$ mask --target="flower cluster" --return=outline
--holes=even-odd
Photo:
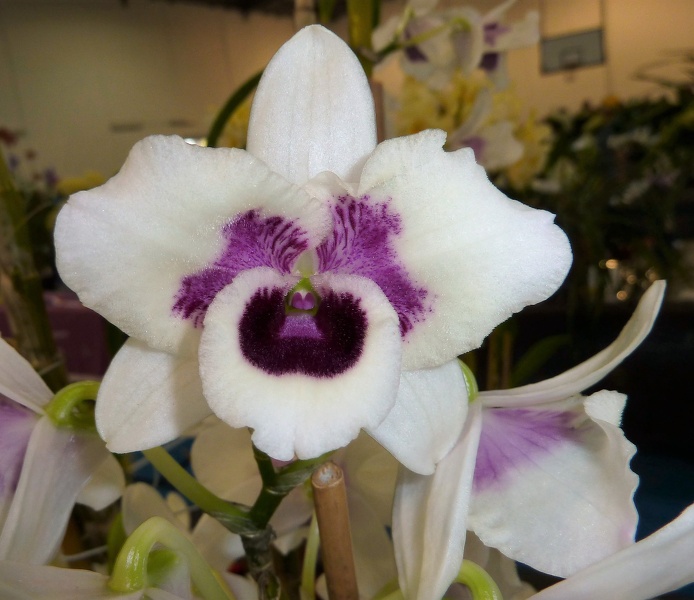
[[[132,337],[116,356],[99,389],[94,418],[82,405],[85,387],[67,388],[53,397],[24,360],[0,343],[0,439],[3,446],[0,468],[0,594],[4,598],[247,599],[280,597],[279,584],[270,567],[272,548],[287,554],[305,542],[302,594],[311,598],[323,588],[315,579],[317,532],[304,482],[328,452],[345,474],[360,592],[364,598],[440,599],[454,580],[469,582],[470,558],[490,569],[516,559],[568,580],[535,596],[540,600],[595,597],[643,598],[694,579],[690,561],[674,560],[676,552],[692,551],[692,517],[690,511],[648,540],[634,545],[634,476],[627,466],[634,449],[618,428],[625,397],[609,390],[581,396],[635,349],[651,329],[665,290],[662,281],[652,285],[619,338],[601,353],[556,378],[517,389],[479,392],[457,356],[478,346],[495,327],[523,307],[546,299],[559,287],[571,264],[570,245],[550,214],[508,199],[491,184],[469,149],[444,152],[445,132],[426,131],[376,145],[373,105],[364,72],[345,44],[323,27],[307,27],[282,47],[266,70],[252,107],[247,150],[201,148],[174,137],[149,137],[135,146],[119,174],[98,188],[73,195],[57,219],[56,244],[60,274],[84,301]],[[188,504],[175,494],[165,499],[141,482],[127,487],[111,537],[113,565],[109,574],[50,567],[71,506],[81,499],[101,508],[121,493],[122,472],[93,430],[94,423],[109,450],[121,453],[140,450],[174,487],[206,514],[192,522]],[[185,434],[193,436],[191,475],[158,446]],[[660,581],[642,586],[665,561],[675,561]],[[521,583],[502,574],[499,583],[512,594]],[[52,527],[44,529],[38,514],[50,515]]]

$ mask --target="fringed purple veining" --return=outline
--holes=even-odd
[[[195,327],[201,327],[208,308],[217,294],[241,272],[248,269],[266,266],[284,274],[289,273],[293,264],[301,253],[308,247],[308,234],[292,220],[277,216],[263,217],[258,211],[250,210],[222,227],[221,234],[225,242],[225,246],[220,256],[209,266],[196,273],[187,276],[183,279],[172,308],[173,313],[185,319],[192,320]]]
[[[374,281],[381,289],[398,315],[402,337],[424,318],[429,308],[425,303],[429,292],[415,284],[400,261],[393,243],[402,230],[400,216],[391,209],[388,202],[371,203],[368,195],[358,199],[346,195],[338,197],[332,206],[334,224],[332,233],[317,249],[319,272],[358,275]]]
[[[579,435],[574,426],[576,413],[564,411],[498,408],[485,410],[483,416],[483,424],[474,473],[474,488],[479,491],[503,482],[506,477],[516,471],[522,471],[524,466],[535,463],[545,455],[550,454],[555,448],[575,439]]]

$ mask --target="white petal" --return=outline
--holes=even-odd
[[[397,573],[392,543],[386,529],[385,523],[380,520],[378,515],[366,500],[349,487],[348,500],[351,533],[356,573],[359,586],[359,594],[361,598],[372,598],[388,583],[396,579]]]
[[[118,352],[106,373],[98,394],[95,413],[97,429],[111,451],[121,453],[150,448],[170,441],[211,413],[203,397],[196,356],[176,356],[149,348],[141,342],[131,339]]]
[[[99,573],[83,570],[31,565],[17,562],[0,562],[0,596],[5,600],[115,600],[140,600],[143,596],[143,591],[139,591],[128,594],[115,594],[108,586],[108,577]]]
[[[393,536],[398,567],[400,586],[406,598],[414,600],[429,600],[442,597],[461,566],[466,534],[466,527],[476,452],[481,426],[479,402],[471,403],[466,424],[457,445],[438,465],[435,474],[428,476],[417,475],[401,468],[395,499],[393,518]]]
[[[497,325],[527,305],[542,301],[552,294],[562,282],[571,263],[571,253],[566,236],[553,222],[553,215],[508,199],[490,183],[482,168],[475,164],[472,151],[465,149],[450,153],[443,151],[445,132],[429,130],[415,135],[387,141],[379,145],[364,167],[359,192],[367,195],[375,202],[389,201],[391,209],[401,217],[401,233],[395,240],[396,253],[415,284],[426,291],[423,309],[417,314],[414,328],[406,333],[403,363],[406,370],[436,366],[480,345],[485,336]]]
[[[585,414],[581,410],[582,398],[565,403],[525,409],[484,409],[483,428],[477,459],[474,490],[468,525],[486,545],[497,548],[510,557],[549,574],[565,577],[633,542],[638,517],[632,500],[639,478],[628,468],[635,449],[615,424],[594,418],[592,407],[605,402],[613,406],[608,412],[615,417],[615,404],[624,405],[626,397],[615,392],[604,391],[590,396]]]
[[[647,600],[694,582],[694,563],[691,559],[694,554],[694,506],[690,506],[676,519],[647,538],[593,565],[564,581],[550,587],[533,596],[531,600],[584,600],[590,598],[608,598],[612,600]]]
[[[106,459],[90,478],[78,496],[76,502],[90,507],[94,510],[101,510],[116,501],[122,494],[125,488],[125,478],[122,467],[118,461],[113,455],[109,455]]]
[[[158,491],[151,486],[143,483],[135,483],[127,487],[123,495],[122,504],[123,528],[128,536],[150,518],[157,516],[165,519],[181,531],[185,531],[184,527]]]
[[[215,569],[221,573],[226,573],[230,565],[245,554],[240,536],[232,533],[217,520],[207,515],[203,515],[195,526],[192,535],[192,541],[203,557]]]
[[[395,404],[384,420],[375,428],[366,428],[367,432],[386,448],[403,464],[412,471],[425,475],[433,473],[435,466],[451,449],[456,442],[463,425],[467,411],[468,401],[465,383],[458,361],[454,360],[437,368],[403,372]]]
[[[322,171],[330,171],[349,181],[355,181],[366,157],[376,145],[376,132],[373,100],[368,82],[361,66],[356,57],[342,40],[325,28],[316,25],[304,28],[283,46],[267,66],[254,98],[248,132],[247,150],[268,164],[271,168],[296,184],[302,184]]]
[[[43,413],[41,407],[53,398],[53,393],[43,381],[26,359],[22,356],[4,340],[0,337],[0,394],[38,413]]]
[[[77,433],[68,429],[58,429],[45,416],[37,423],[28,446],[16,492],[0,537],[0,560],[15,560],[38,565],[49,561],[60,544],[69,517],[80,490],[108,455],[102,440],[93,434]]]
[[[243,256],[225,256],[231,242],[225,238],[224,226],[255,209],[262,218],[281,217],[289,221],[301,216],[303,226],[313,231],[327,226],[327,216],[318,204],[245,151],[225,148],[212,149],[191,145],[176,137],[152,136],[135,145],[121,171],[104,185],[72,196],[58,216],[55,234],[58,267],[62,278],[77,293],[84,304],[100,313],[127,333],[158,349],[173,352],[194,352],[199,330],[183,309],[176,312],[174,308],[184,290],[184,280],[212,267],[219,258],[223,263],[225,276],[232,277],[235,270],[263,264],[262,235],[243,242],[247,251]],[[197,300],[207,302],[217,289],[204,289]]]
[[[234,595],[234,600],[258,600],[259,594],[257,584],[249,577],[243,577],[238,575],[227,573],[223,573],[224,578]]]
[[[220,497],[233,498],[228,496],[230,491],[249,480],[256,480],[260,478],[254,457],[250,433],[247,428],[233,429],[220,420],[205,428],[196,437],[191,450],[191,464],[194,473],[199,482]]]
[[[648,334],[653,326],[661,305],[666,285],[665,281],[655,281],[644,294],[633,314],[615,341],[606,348],[586,361],[559,375],[544,381],[512,389],[480,393],[480,398],[485,406],[511,407],[516,406],[528,406],[550,402],[567,398],[581,392],[602,379],[634,351]]]
[[[289,290],[288,279],[268,269],[253,269],[242,274],[218,295],[208,312],[200,347],[200,364],[205,396],[213,411],[232,427],[251,427],[254,431],[252,438],[256,446],[276,459],[311,458],[345,445],[357,436],[361,428],[375,426],[382,421],[394,403],[399,381],[401,341],[397,316],[380,289],[370,280],[352,276],[315,276],[312,281],[319,295],[329,293],[356,298],[365,317],[364,339],[355,362],[336,374],[324,376],[305,374],[301,369],[276,375],[268,369],[281,369],[282,363],[260,368],[250,361],[241,349],[243,331],[241,321],[251,298],[260,290]],[[316,359],[322,361],[332,360],[330,351]],[[280,355],[267,355],[268,361],[277,360]]]

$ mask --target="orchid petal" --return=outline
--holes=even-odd
[[[115,594],[108,586],[108,577],[96,572],[77,569],[71,569],[48,566],[39,566],[16,562],[2,561],[0,565],[0,596],[5,600],[115,600],[141,600],[144,596],[144,590],[126,594]]]
[[[370,197],[371,202],[390,202],[390,208],[400,216],[400,233],[394,240],[396,251],[410,277],[423,291],[422,310],[412,317],[413,328],[405,333],[403,368],[411,370],[436,366],[480,345],[485,336],[497,325],[527,305],[544,300],[558,288],[571,264],[571,253],[566,236],[553,222],[553,214],[533,209],[507,198],[490,183],[483,169],[475,164],[472,151],[465,149],[450,153],[442,151],[445,133],[441,131],[426,131],[415,135],[386,141],[379,146],[365,165],[358,194]]]
[[[185,528],[158,491],[151,486],[143,483],[135,483],[127,487],[123,495],[122,504],[123,528],[128,536],[150,518],[155,516],[162,517],[181,531],[185,533]]]
[[[170,441],[207,416],[211,412],[203,397],[196,356],[176,356],[149,348],[143,343],[130,338],[114,357],[101,385],[97,399],[95,416],[97,428],[111,451],[122,453],[154,447]]]
[[[30,409],[0,395],[0,529],[4,522],[20,476],[26,450],[35,426],[40,417]]]
[[[635,450],[617,426],[627,397],[615,392],[601,391],[584,400],[580,397],[566,402],[524,409],[484,409],[483,425],[475,473],[475,484],[468,525],[486,545],[497,548],[506,555],[547,573],[565,577],[633,542],[638,517],[632,500],[639,478],[627,468]]]
[[[310,316],[287,317],[283,327],[309,328],[311,332],[283,334],[284,329],[256,336],[254,310],[265,316],[265,310],[277,311],[277,319],[284,319],[284,298],[292,284],[288,279],[268,269],[253,269],[243,273],[216,297],[208,312],[200,347],[200,370],[205,396],[212,410],[224,421],[233,427],[249,426],[254,430],[252,440],[257,447],[276,459],[312,458],[347,444],[358,435],[360,428],[373,427],[380,423],[394,404],[399,381],[401,342],[397,315],[379,287],[368,279],[345,275],[320,275],[311,279],[319,296],[323,296],[316,318],[320,317],[322,308],[345,303],[345,317],[353,314],[355,330],[326,333],[311,328],[317,327]],[[337,354],[331,344],[336,335],[354,340],[354,346],[345,343],[340,346],[347,354]],[[302,344],[298,352],[285,352],[285,343],[295,342]],[[263,317],[263,327],[274,320]],[[314,346],[311,334],[319,338]],[[267,341],[268,349],[259,345]]]
[[[220,497],[227,497],[230,491],[249,480],[260,479],[252,448],[251,435],[247,428],[233,429],[222,421],[216,421],[204,428],[197,435],[191,449],[191,463],[194,474],[201,484]]]
[[[235,600],[258,600],[259,596],[258,588],[256,582],[250,578],[228,573],[223,573],[224,578],[232,592]]]
[[[378,514],[362,496],[350,487],[348,494],[348,502],[352,542],[357,579],[359,583],[359,593],[362,598],[373,598],[387,583],[396,579],[397,571],[393,550],[393,546],[384,524],[380,519]]]
[[[647,538],[618,552],[583,570],[566,580],[550,587],[533,596],[531,600],[584,600],[588,598],[608,598],[612,600],[647,600],[694,582],[694,561],[690,560],[694,553],[694,506],[690,506],[676,519]]]
[[[44,417],[38,421],[30,440],[16,491],[0,536],[0,560],[17,560],[38,565],[50,560],[59,546],[69,517],[80,490],[108,455],[100,438],[94,434],[78,433],[72,430],[56,428],[48,418]]]
[[[494,44],[487,44],[487,50],[497,52],[503,52],[519,48],[530,46],[538,43],[540,38],[540,31],[539,26],[540,20],[538,11],[528,11],[523,19],[515,22],[509,26],[507,31],[497,37]]]
[[[176,137],[152,136],[135,145],[120,172],[103,186],[73,195],[58,216],[55,235],[58,266],[62,278],[77,293],[84,304],[100,313],[128,334],[159,350],[194,354],[208,298],[234,278],[239,270],[268,263],[277,257],[266,246],[267,232],[277,218],[295,227],[296,253],[307,246],[313,234],[319,239],[328,223],[326,214],[318,204],[245,151],[225,148],[212,149],[191,145]],[[294,221],[301,216],[301,225]]]
[[[518,141],[514,134],[515,125],[510,121],[501,121],[485,127],[480,130],[479,134],[485,143],[481,157],[479,157],[479,161],[488,171],[495,171],[511,165],[517,161],[522,157],[524,150],[523,144]]]
[[[4,340],[0,337],[0,394],[28,408],[37,413],[42,414],[42,407],[53,397],[53,393],[43,381],[26,359],[22,356]]]
[[[466,417],[468,401],[464,379],[458,361],[454,360],[434,369],[403,372],[395,404],[384,420],[376,428],[366,428],[367,432],[394,455],[404,465],[410,470],[423,475],[433,474],[436,465],[451,449],[456,442]]]
[[[119,462],[114,456],[109,454],[106,459],[95,471],[79,494],[76,500],[77,503],[86,505],[95,510],[102,510],[120,498],[125,488],[125,476]]]
[[[547,380],[512,389],[480,393],[480,398],[484,405],[490,407],[513,407],[538,405],[570,397],[588,388],[602,379],[622,362],[645,338],[651,330],[662,303],[666,285],[665,281],[655,281],[644,294],[631,317],[614,342],[593,357],[565,372]]]
[[[395,498],[393,518],[393,535],[401,589],[406,597],[415,600],[428,600],[442,597],[459,570],[462,560],[467,527],[466,523],[471,491],[476,451],[480,433],[481,423],[479,403],[474,402],[470,406],[467,419],[457,445],[438,465],[435,474],[428,476],[417,475],[401,467]]]
[[[231,565],[238,559],[244,556],[245,552],[239,535],[232,533],[217,520],[207,515],[203,515],[194,528],[191,536],[192,542],[209,565],[220,573],[226,573]]]
[[[363,70],[355,55],[342,40],[326,29],[316,25],[302,30],[281,47],[266,68],[255,95],[248,131],[247,151],[268,164],[271,169],[297,184],[302,184],[323,171],[331,171],[347,181],[355,181],[366,157],[376,145],[376,132],[374,107],[369,85]]]

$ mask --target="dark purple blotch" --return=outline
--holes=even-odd
[[[499,68],[500,58],[500,54],[493,52],[487,52],[489,53],[484,53],[481,59],[479,67],[483,70],[488,73],[493,73]]]
[[[306,232],[292,220],[277,216],[263,217],[258,211],[250,210],[222,227],[221,232],[225,245],[219,257],[209,266],[196,273],[186,276],[182,281],[172,307],[173,313],[185,319],[192,320],[195,327],[201,327],[207,310],[217,294],[235,278],[242,271],[262,266],[270,267],[283,274],[289,273],[293,264],[298,257],[308,246],[308,237]]]
[[[474,474],[474,490],[481,491],[505,481],[509,475],[517,471],[522,472],[524,465],[533,465],[543,456],[563,445],[577,439],[579,431],[575,428],[576,412],[566,411],[497,408],[499,409],[485,409]]]
[[[499,37],[511,31],[510,27],[497,22],[491,22],[493,23],[488,23],[483,26],[483,34],[485,43],[490,46],[495,46]]]
[[[429,293],[413,281],[399,259],[394,246],[394,241],[402,232],[401,217],[391,209],[388,202],[370,202],[369,195],[356,199],[347,195],[337,198],[332,207],[333,231],[317,249],[319,272],[358,275],[372,280],[379,286],[398,315],[401,335],[405,336],[416,324],[424,319],[429,309],[424,305]]]
[[[243,355],[251,364],[271,375],[300,374],[321,378],[329,378],[341,374],[356,364],[362,354],[368,322],[366,314],[360,305],[360,301],[350,294],[329,292],[323,296],[314,316],[307,313],[295,315],[285,313],[285,290],[264,288],[257,291],[248,302],[239,324],[240,349]]]

